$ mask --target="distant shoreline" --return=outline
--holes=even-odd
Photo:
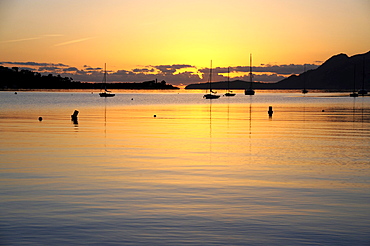
[[[164,80],[160,81],[155,80],[140,82],[128,82],[102,83],[104,82],[98,83],[74,81],[72,77],[62,77],[59,75],[48,74],[50,75],[41,75],[40,73],[31,71],[24,69],[21,70],[17,67],[10,68],[2,66],[0,66],[0,90],[40,89],[87,89],[85,90],[102,89],[107,88],[111,90],[116,89],[155,89],[153,90],[162,89],[180,89],[178,88],[166,83]]]
[[[5,88],[0,88],[0,91],[7,92],[23,92],[21,91],[28,92],[36,91],[45,92],[85,92],[98,93],[102,91],[101,89],[93,88],[92,89],[88,88],[44,88],[9,88],[3,89]],[[111,90],[126,91],[124,90],[131,91],[170,91],[172,90],[177,91],[181,89],[179,88],[169,88],[163,89],[149,88],[130,88],[132,89],[126,88],[119,88],[117,89],[113,89]]]
[[[99,89],[80,89],[76,88],[66,89],[26,89],[22,88],[16,89],[9,88],[7,89],[0,89],[0,92],[9,92],[13,93],[20,92],[60,92],[73,93],[71,92],[82,93],[97,94],[102,91]],[[204,89],[192,89],[178,88],[176,89],[115,89],[114,92],[117,93],[138,93],[147,91],[148,92],[170,92],[172,91],[178,93],[204,93]],[[257,92],[268,93],[292,93],[301,94],[301,89],[256,89]],[[306,96],[308,97],[314,93],[351,93],[351,90],[346,90],[324,89],[311,89]],[[244,95],[244,90],[240,89],[235,89],[234,92],[238,95]],[[222,95],[224,93],[224,89],[216,89],[218,94]],[[364,95],[359,95],[359,97],[365,96],[366,97],[370,96],[370,94],[366,94]]]

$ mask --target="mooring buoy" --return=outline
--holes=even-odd
[[[269,108],[268,113],[271,118],[273,114],[272,106],[269,106]]]
[[[79,111],[75,110],[73,114],[71,116],[71,122],[72,120],[74,124],[78,124],[78,118],[77,118]]]

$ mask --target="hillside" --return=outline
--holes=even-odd
[[[0,66],[0,90],[25,89],[100,89],[105,87],[104,83],[89,83],[85,82],[73,81],[73,78],[67,77],[62,77],[59,75],[42,75],[39,73],[30,71],[25,69],[21,70],[17,67],[9,68]],[[180,89],[178,88],[166,83],[165,81],[158,82],[157,80],[152,80],[139,83],[107,83],[106,86],[110,89]]]

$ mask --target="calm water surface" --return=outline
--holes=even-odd
[[[77,92],[20,92],[16,95],[12,92],[0,92],[0,245],[370,245],[370,97],[351,98],[341,94],[310,93],[304,96],[298,93],[257,93],[252,97],[238,94],[233,98],[224,97],[213,101],[202,99],[202,93],[178,91],[162,93],[134,92],[121,91],[113,98],[101,98],[96,94]],[[76,108],[80,112],[77,125],[70,121],[70,116]],[[270,119],[267,112],[269,105],[273,106],[274,114]]]

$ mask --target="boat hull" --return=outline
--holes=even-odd
[[[203,98],[208,99],[217,99],[221,96],[217,95],[211,94],[207,94],[203,96]]]
[[[225,93],[224,96],[229,97],[235,96],[237,94],[233,93]]]
[[[100,97],[113,97],[116,95],[114,94],[108,93],[102,92],[104,93],[99,93]]]

